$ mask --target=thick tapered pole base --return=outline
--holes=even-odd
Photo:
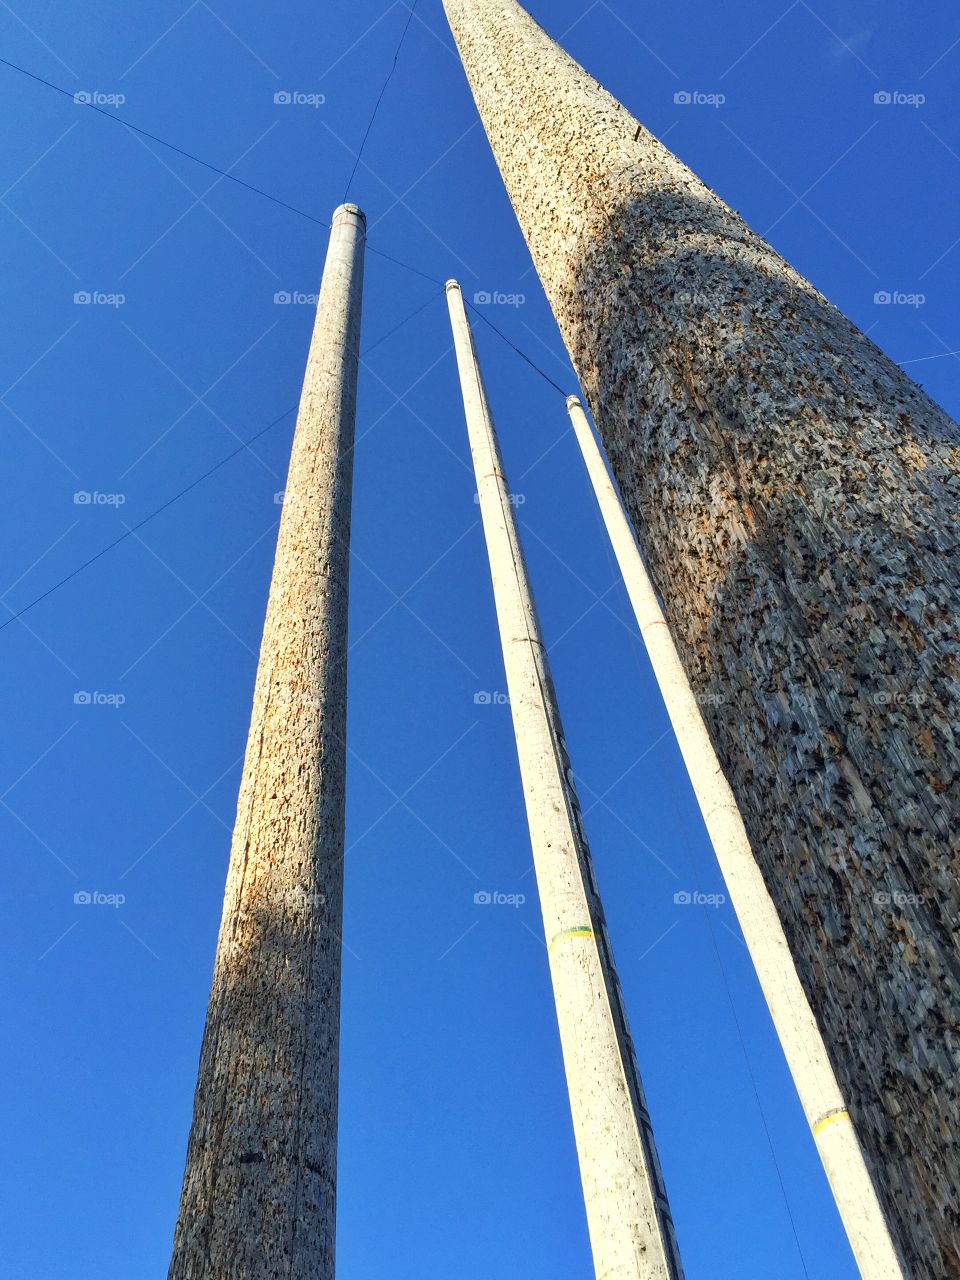
[[[343,869],[349,540],[365,222],[359,209],[347,204],[335,212],[291,458],[253,705],[169,1280],[333,1280],[335,1251],[337,1109]]]
[[[497,162],[660,592],[684,669],[693,686],[830,1056],[889,1225],[911,1280],[960,1276],[960,875],[960,429],[929,397],[550,38],[515,0],[443,0]]]

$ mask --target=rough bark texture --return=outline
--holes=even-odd
[[[960,789],[960,429],[903,373],[557,46],[513,0],[445,0],[445,6],[494,152],[606,447],[671,625],[832,1058],[895,1237],[916,1280],[960,1276],[960,965],[958,958]]]
[[[579,399],[568,397],[570,416],[656,679],[732,904],[863,1280],[904,1280],[904,1274],[825,1045],[795,966],[781,922],[752,851],[740,811],[712,744],[701,707],[687,677],[630,524]]]
[[[294,441],[258,671],[184,1179],[169,1280],[331,1280],[334,1274],[337,1108],[344,814],[348,567],[364,225],[355,206],[343,206],[335,215]]]
[[[601,1280],[683,1280],[673,1224],[596,881],[549,666],[496,435],[459,286],[450,281],[447,294],[493,586],[545,934],[596,1276]]]

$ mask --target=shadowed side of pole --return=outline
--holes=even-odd
[[[494,154],[597,425],[687,673],[822,1034],[892,1234],[912,1280],[960,1277],[960,812],[960,429],[925,393],[555,43],[514,0],[443,0]]]
[[[903,1273],[824,1042],[800,981],[774,905],[752,852],[739,808],[714,751],[699,704],[684,671],[663,612],[627,518],[579,398],[571,395],[567,402],[571,421],[666,709],[751,958],[861,1274],[871,1280],[902,1280]]]
[[[334,216],[294,440],[259,662],[198,1081],[169,1280],[333,1280],[335,1254],[337,1118],[344,826],[348,568],[365,229],[364,216],[355,205],[343,205]]]

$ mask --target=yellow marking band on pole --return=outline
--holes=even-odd
[[[550,941],[548,945],[548,953],[552,950],[555,944],[568,938],[579,937],[594,937],[594,930],[589,926],[576,926],[561,931],[554,936]]]
[[[849,1119],[849,1112],[844,1108],[839,1108],[823,1116],[813,1127],[812,1131],[815,1137],[823,1130],[835,1122],[842,1119]]]

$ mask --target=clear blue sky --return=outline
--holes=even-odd
[[[339,1276],[585,1278],[589,1253],[508,708],[474,701],[505,686],[445,311],[434,285],[371,254],[364,326],[368,349],[424,302],[428,306],[364,358],[355,495],[341,1132]],[[151,1280],[166,1273],[254,672],[292,426],[289,415],[246,452],[0,635],[3,886],[5,1272],[59,1280]],[[317,291],[326,231],[0,66],[6,140],[0,174],[4,274],[2,578],[4,609],[17,610],[297,401],[312,321],[310,305],[275,305],[275,292]],[[693,1280],[850,1280],[853,1267],[730,909],[675,905],[677,890],[723,891],[568,430],[562,397],[481,325],[478,337],[526,544],[688,1275]],[[960,408],[957,94],[960,16],[946,0],[908,7],[885,0],[638,4],[625,0],[536,0],[532,11],[604,83],[955,415]],[[0,8],[0,54],[71,91],[126,96],[116,113],[324,220],[339,201],[407,13],[404,3],[100,3],[12,0]],[[369,213],[370,245],[474,291],[524,293],[524,305],[490,307],[489,316],[566,390],[577,387],[482,133],[437,0],[422,0],[351,193]],[[521,907],[475,906],[478,890],[527,895]],[[74,303],[79,291],[126,295],[122,305]],[[273,103],[281,91],[326,97],[323,106]],[[79,891],[125,896],[122,905],[73,903]],[[721,106],[674,103],[681,92],[725,96]],[[874,103],[876,92],[926,96],[923,104]],[[925,296],[883,304],[876,292]],[[81,504],[76,492],[123,496]]]

